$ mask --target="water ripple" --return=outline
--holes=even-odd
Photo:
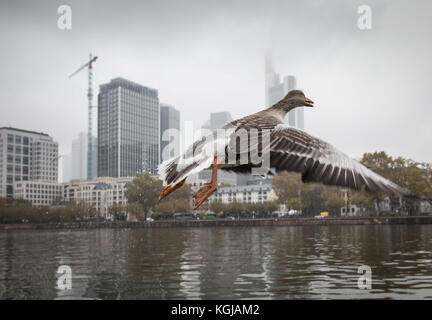
[[[61,231],[0,231],[0,298],[7,299],[281,299],[432,299],[432,225],[411,226],[341,226],[301,227],[203,228],[139,229],[116,230],[112,229]],[[69,265],[72,269],[72,290],[57,289],[57,270],[60,265]],[[369,265],[372,271],[372,289],[359,289],[357,283],[360,276],[357,269],[362,265]]]

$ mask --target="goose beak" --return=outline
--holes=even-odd
[[[309,107],[313,107],[314,102],[308,98],[305,98],[305,103],[304,105]]]

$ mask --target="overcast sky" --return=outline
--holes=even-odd
[[[352,157],[360,157],[365,152],[383,150],[393,156],[403,156],[419,161],[432,162],[432,1],[381,0],[377,1],[303,1],[227,1],[223,0],[119,1],[23,1],[1,1],[0,8],[0,109],[0,125],[46,132],[60,143],[60,154],[70,152],[71,140],[87,128],[87,73],[83,72],[68,80],[68,75],[84,63],[90,52],[100,57],[94,68],[95,98],[100,84],[119,76],[159,90],[159,100],[173,105],[181,111],[182,122],[193,119],[199,126],[207,119],[210,112],[229,111],[235,119],[257,111],[264,107],[264,53],[272,49],[277,71],[282,75],[296,75],[298,85],[317,107],[305,109],[305,130],[329,142]],[[72,30],[59,30],[57,26],[57,7],[66,3],[72,7]],[[364,3],[372,7],[372,30],[361,30],[357,27],[358,7]]]

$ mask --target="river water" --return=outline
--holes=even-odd
[[[256,299],[362,299],[366,298],[391,299],[432,299],[432,225],[387,225],[383,226],[325,226],[188,228],[65,230],[0,231],[0,298],[5,299]],[[363,265],[370,266],[371,288],[367,287],[368,282],[360,281],[365,289],[358,288],[359,277],[358,268]],[[69,266],[71,271],[71,289],[65,286],[67,274],[57,273],[61,265]]]

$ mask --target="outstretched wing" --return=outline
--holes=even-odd
[[[373,172],[360,163],[352,159],[329,144],[304,132],[304,131],[282,125],[278,125],[270,134],[271,167],[276,169],[276,171],[291,171],[301,173],[303,182],[317,182],[330,185],[352,188],[358,190],[364,187],[367,191],[372,192],[381,191],[388,194],[403,195],[408,195],[408,192],[394,183]]]

